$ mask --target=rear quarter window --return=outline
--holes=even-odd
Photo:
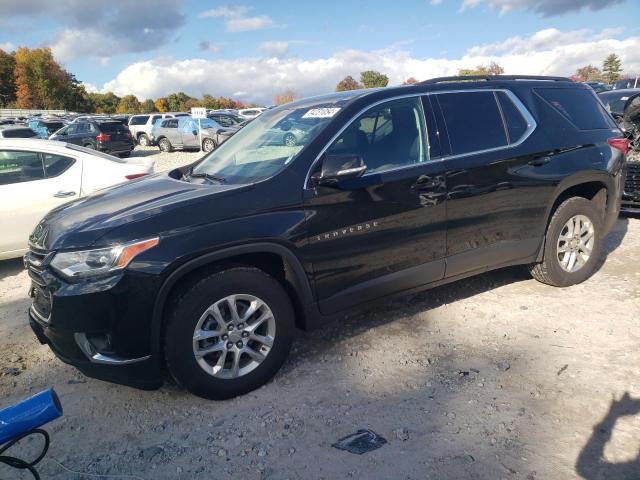
[[[122,132],[126,129],[125,128],[120,122],[105,122],[98,124],[98,127],[101,132],[108,133],[117,133]]]
[[[538,88],[534,92],[540,97],[562,116],[571,122],[574,126],[580,130],[612,129],[616,127],[614,120],[606,111],[594,93],[592,89],[576,88]]]
[[[148,122],[149,116],[138,116],[136,117],[132,117],[129,123],[129,125],[144,125]]]
[[[32,130],[28,128],[23,128],[19,129],[11,129],[3,130],[1,136],[5,138],[30,138],[37,137],[37,134]]]

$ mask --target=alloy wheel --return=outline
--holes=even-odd
[[[593,224],[589,218],[583,215],[575,215],[566,222],[561,231],[557,243],[557,258],[562,269],[571,273],[578,271],[586,264],[592,254],[595,238],[595,230]]]
[[[206,309],[196,324],[193,337],[193,352],[198,365],[207,373],[217,378],[230,379],[241,377],[254,370],[263,362],[273,346],[276,330],[276,323],[272,311],[264,301],[252,295],[246,294],[234,294],[219,300]]]

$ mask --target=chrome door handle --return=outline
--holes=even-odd
[[[545,165],[551,161],[553,159],[549,156],[545,156],[543,157],[539,157],[528,162],[529,165],[534,166],[536,167]]]
[[[56,193],[53,196],[57,198],[62,198],[71,197],[76,195],[76,192],[72,191],[60,191]]]

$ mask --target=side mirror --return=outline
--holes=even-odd
[[[197,130],[193,129],[195,130],[192,130],[192,134],[195,135],[199,134],[198,133]]]
[[[315,182],[320,185],[334,185],[343,180],[357,178],[363,175],[367,168],[366,164],[360,155],[352,154],[343,154],[339,155],[326,155],[322,162],[321,172],[314,177]]]

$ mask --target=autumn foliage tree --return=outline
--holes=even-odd
[[[354,90],[363,88],[363,85],[356,81],[352,76],[348,75],[341,80],[336,86],[336,90],[337,92]]]
[[[281,105],[292,102],[296,99],[301,97],[298,93],[291,89],[289,89],[279,94],[276,94],[273,98],[274,105]]]
[[[403,85],[412,85],[418,83],[418,81],[417,79],[413,77],[409,77],[408,79],[403,82]]]
[[[592,65],[587,65],[577,69],[574,76],[579,82],[596,81],[602,81],[602,73],[599,68]]]
[[[458,76],[482,75],[500,75],[504,73],[504,68],[495,62],[491,62],[489,65],[479,65],[474,69],[459,69]]]
[[[166,98],[162,97],[157,99],[156,99],[155,103],[154,101],[156,111],[161,112],[167,112],[168,110],[168,103]]]

